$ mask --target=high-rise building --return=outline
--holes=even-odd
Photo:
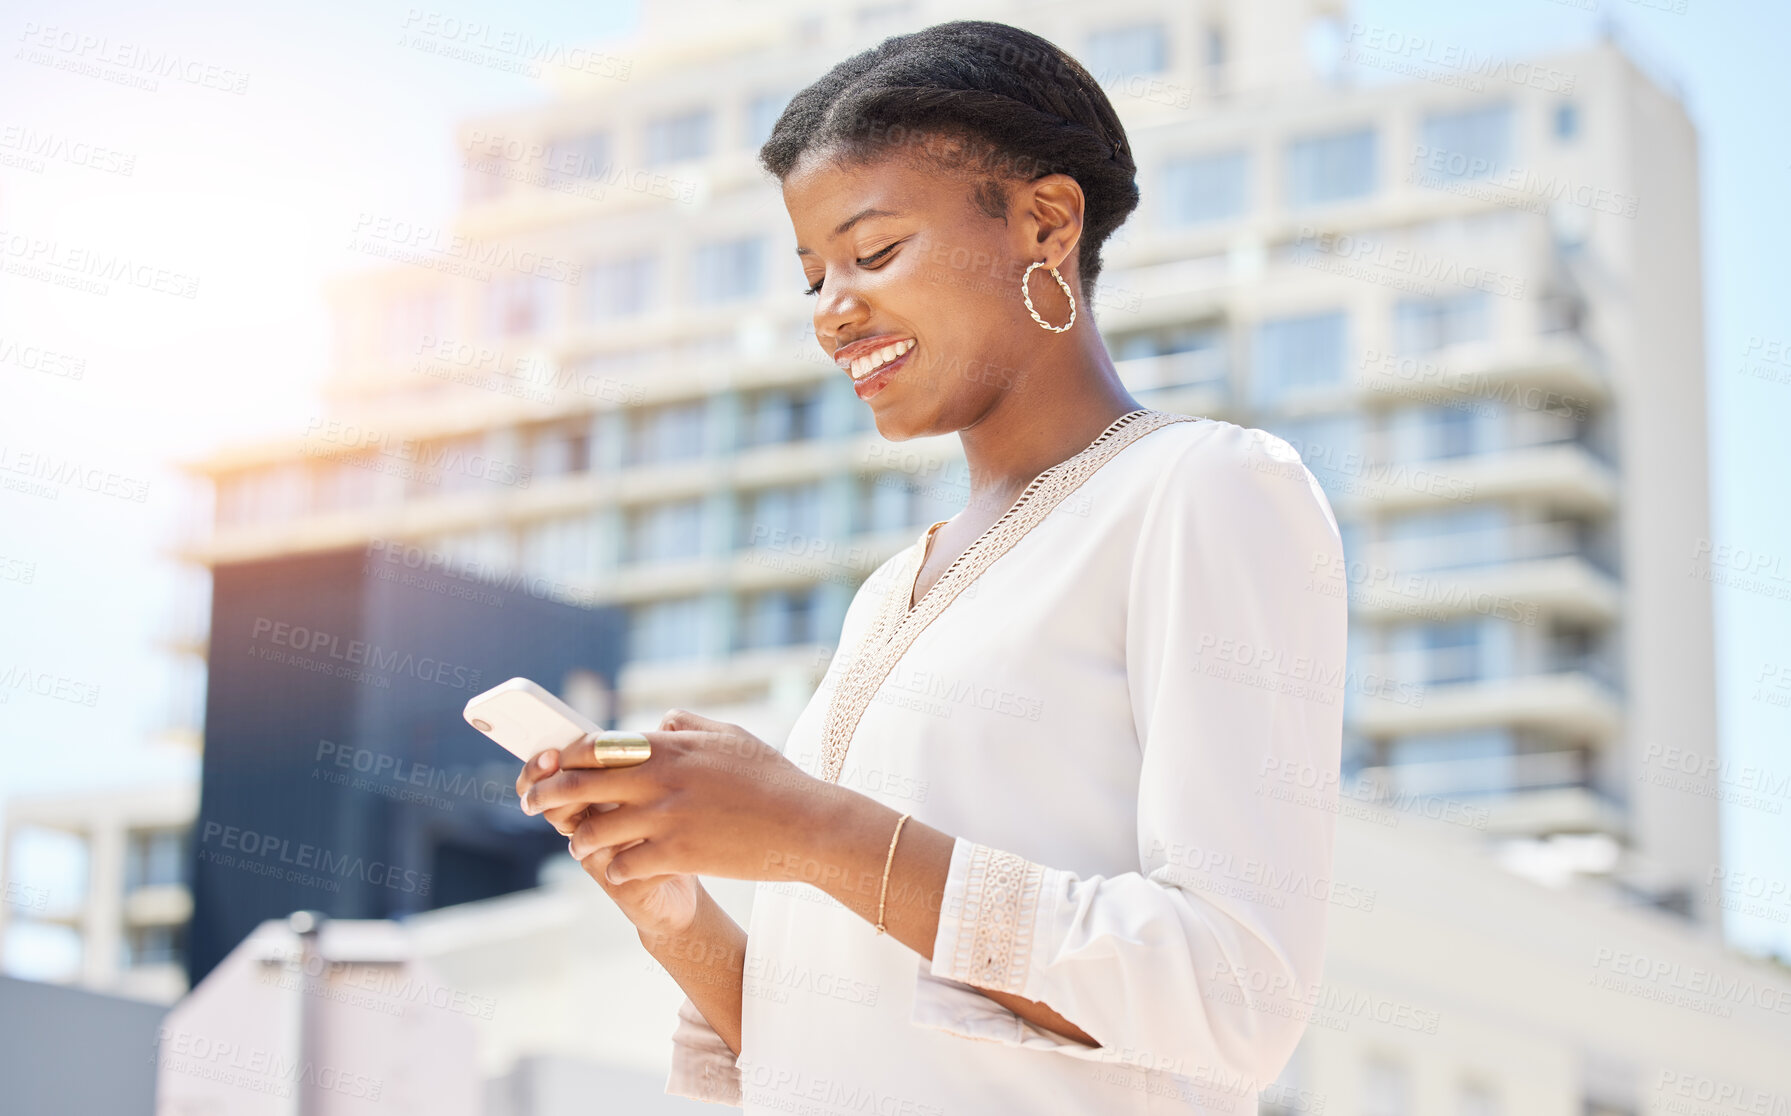
[[[207,564],[388,540],[549,582],[627,609],[630,658],[619,693],[623,722],[649,720],[672,703],[714,711],[776,738],[818,680],[855,584],[922,526],[961,507],[967,493],[955,438],[890,445],[815,342],[779,194],[754,158],[789,94],[847,53],[897,31],[967,14],[1018,21],[1067,47],[1109,91],[1137,152],[1143,205],[1109,245],[1093,309],[1123,377],[1143,404],[1259,425],[1289,439],[1329,490],[1345,533],[1353,622],[1350,662],[1317,668],[1346,678],[1351,794],[1464,814],[1557,870],[1615,872],[1640,894],[1715,923],[1693,885],[1718,858],[1714,778],[1660,762],[1683,751],[1715,755],[1709,586],[1682,568],[1708,530],[1695,132],[1676,98],[1611,44],[1536,61],[1507,59],[1346,19],[1337,3],[1045,5],[743,5],[705,0],[646,3],[639,35],[568,74],[551,104],[470,121],[460,131],[466,205],[448,228],[405,214],[362,214],[353,244],[391,263],[345,278],[333,294],[341,331],[324,414],[299,438],[216,456],[217,525],[196,556]]]
[[[468,121],[458,132],[465,205],[446,228],[419,214],[362,214],[352,244],[383,263],[338,282],[330,407],[301,437],[219,453],[198,467],[217,485],[217,523],[191,554],[206,565],[374,544],[407,546],[620,606],[629,619],[617,721],[637,727],[676,704],[735,721],[776,742],[821,678],[848,600],[867,572],[968,496],[955,438],[887,444],[815,340],[782,200],[755,157],[786,99],[836,61],[889,35],[955,18],[996,18],[1033,29],[1076,55],[1110,93],[1137,154],[1143,204],[1109,243],[1092,310],[1123,378],[1144,405],[1259,425],[1288,439],[1328,490],[1344,533],[1353,635],[1347,664],[1287,664],[1260,648],[1234,663],[1272,686],[1343,677],[1347,741],[1328,991],[1272,1111],[1313,1112],[1328,1099],[1364,1111],[1636,1113],[1734,1081],[1782,1028],[1783,978],[1721,954],[1712,612],[1708,583],[1686,570],[1708,536],[1697,135],[1671,85],[1612,42],[1541,58],[1512,58],[1351,18],[1334,0],[952,4],[645,0],[638,33],[554,68],[548,104]],[[481,903],[418,917],[458,943],[480,926],[503,953],[509,907]],[[1687,971],[1715,980],[1694,1004],[1675,982]],[[501,1041],[518,1050],[539,1038],[525,1020]]]

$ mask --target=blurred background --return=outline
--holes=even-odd
[[[161,7],[78,1],[7,14],[0,82],[0,1102],[7,1113],[665,1113],[703,1110],[662,1092],[680,992],[544,826],[516,811],[513,762],[459,720],[470,696],[515,674],[536,678],[607,727],[648,727],[673,704],[736,722],[777,744],[820,680],[858,582],[968,494],[955,438],[888,444],[814,339],[786,212],[754,156],[789,96],[849,53],[932,22],[985,17],[1027,26],[1071,51],[1107,88],[1137,152],[1143,204],[1111,241],[1093,311],[1125,381],[1144,405],[1261,426],[1290,440],[1327,489],[1344,532],[1352,619],[1342,797],[1326,979],[1302,1045],[1261,1111],[1374,1116],[1791,1112],[1791,519],[1783,511],[1791,413],[1786,8],[1705,0],[906,2],[694,0],[427,7],[382,2],[260,9],[191,0]],[[711,883],[744,925],[752,885]]]

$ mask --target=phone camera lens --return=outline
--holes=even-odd
[[[470,722],[474,728],[482,732],[489,732],[492,727],[489,723],[483,720],[475,718]]]

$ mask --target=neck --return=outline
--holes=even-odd
[[[1081,451],[1120,416],[1141,407],[1122,384],[1098,332],[1089,327],[1069,346],[1043,359],[1029,360],[1026,380],[1007,391],[981,417],[959,431],[970,479],[970,507],[985,503],[1003,511],[1038,474]]]

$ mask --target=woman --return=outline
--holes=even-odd
[[[1113,107],[1083,68],[1042,38],[998,23],[957,22],[898,37],[842,63],[790,102],[760,156],[783,187],[818,336],[891,441],[957,431],[971,476],[968,505],[876,569],[849,604],[834,662],[780,751],[736,726],[673,710],[649,737],[653,757],[632,769],[594,770],[588,742],[540,758],[517,779],[525,806],[570,835],[570,851],[638,926],[643,944],[684,987],[668,1091],[768,1111],[963,1113],[1249,1112],[1291,1055],[1313,1001],[1322,958],[1340,741],[1345,618],[1339,537],[1327,502],[1294,452],[1261,431],[1142,408],[1123,387],[1087,310],[1105,240],[1138,203],[1134,162]],[[748,933],[714,904],[697,875],[759,880]]]

